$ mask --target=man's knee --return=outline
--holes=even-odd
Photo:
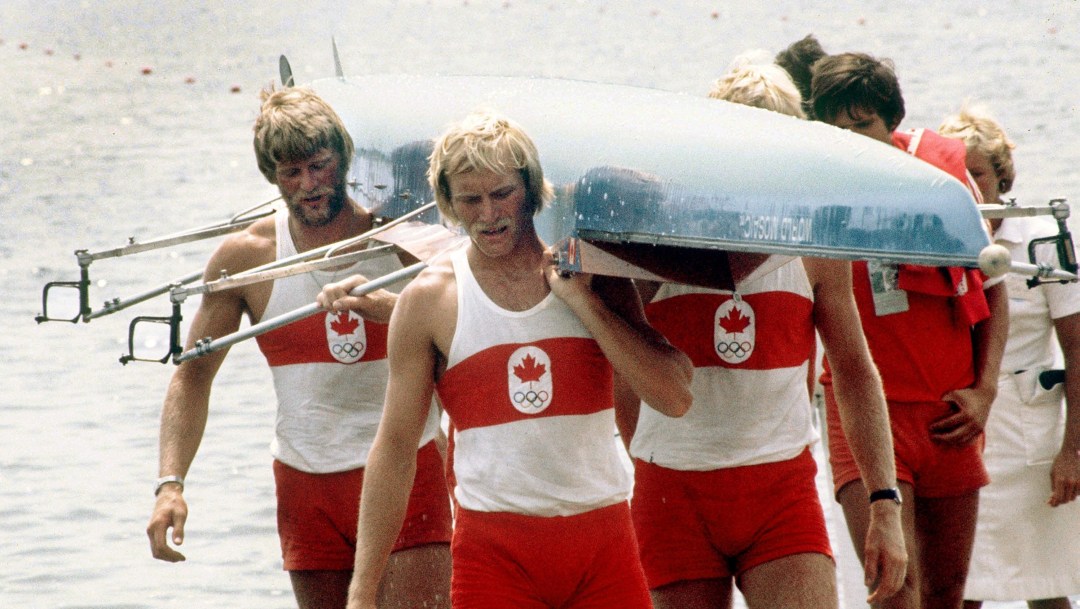
[[[930,576],[925,576],[922,585],[922,597],[924,601],[924,606],[928,609],[935,607],[955,607],[962,601],[966,578],[966,571],[960,572],[938,572]]]

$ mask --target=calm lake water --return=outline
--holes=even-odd
[[[1075,0],[929,3],[869,2],[802,2],[430,0],[180,2],[5,0],[0,8],[0,59],[7,82],[0,93],[0,277],[4,296],[0,303],[0,607],[133,608],[294,607],[287,576],[280,569],[268,444],[274,415],[269,374],[252,343],[237,345],[218,376],[206,439],[189,476],[186,564],[153,561],[144,532],[156,470],[158,414],[172,365],[118,362],[133,315],[167,315],[165,298],[86,324],[34,324],[45,282],[78,279],[74,249],[101,250],[215,222],[276,194],[258,172],[249,148],[259,89],[278,77],[278,55],[288,55],[299,82],[332,75],[331,36],[336,38],[346,73],[504,74],[575,78],[654,87],[703,95],[736,54],[755,47],[774,52],[813,31],[829,51],[860,50],[895,60],[909,111],[902,127],[933,126],[967,99],[988,103],[1018,143],[1016,197],[1028,205],[1061,196],[1080,203],[1080,114],[1080,5]],[[94,307],[200,269],[213,242],[96,262],[90,268]],[[846,536],[840,536],[841,568],[848,579],[853,569]],[[849,581],[843,605],[857,608],[861,592]]]

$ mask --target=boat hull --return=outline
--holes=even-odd
[[[544,78],[452,76],[369,75],[317,80],[309,84],[338,111],[354,139],[357,150],[350,173],[354,196],[365,205],[393,216],[432,199],[425,175],[431,140],[449,124],[480,108],[497,110],[522,125],[536,142],[546,176],[556,189],[556,201],[536,218],[541,237],[550,244],[570,236],[595,243],[661,245],[686,249],[889,261],[933,265],[977,266],[979,252],[990,243],[975,201],[964,185],[950,175],[891,146],[823,124],[732,103],[671,92],[627,86]]]

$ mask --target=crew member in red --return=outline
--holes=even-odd
[[[909,560],[904,589],[882,604],[888,608],[960,609],[974,535],[979,489],[989,481],[982,459],[983,431],[994,398],[1008,325],[1007,298],[1004,283],[985,284],[978,270],[859,262],[853,264],[854,292],[866,339],[883,381],[890,414]],[[826,56],[813,65],[812,102],[817,119],[902,149],[944,170],[968,186],[976,202],[982,199],[966,170],[964,145],[926,130],[904,133],[896,131],[904,115],[904,101],[892,65],[861,53]],[[842,504],[856,550],[861,552],[869,511],[868,490],[855,465],[837,415],[834,368],[826,357],[822,379],[826,398],[830,456],[838,502]]]

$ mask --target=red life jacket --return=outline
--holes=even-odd
[[[989,309],[983,291],[984,274],[979,270],[960,267],[929,267],[918,265],[900,264],[899,269],[899,287],[905,290],[940,296],[951,296],[956,298],[956,311],[962,321],[969,325],[973,325],[989,317]],[[944,137],[932,131],[923,128],[905,132],[893,131],[892,140],[894,145],[948,173],[962,182],[972,193],[977,203],[983,203],[980,191],[966,168],[966,146],[962,140]]]

